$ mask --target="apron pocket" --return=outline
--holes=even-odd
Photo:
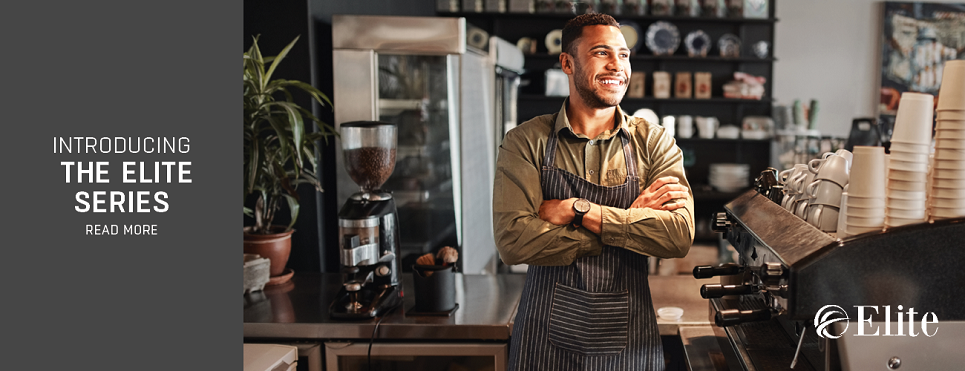
[[[556,283],[549,320],[549,341],[558,348],[589,356],[618,354],[627,347],[629,320],[629,296],[627,291],[603,293],[589,292]]]

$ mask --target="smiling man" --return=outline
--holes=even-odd
[[[693,240],[693,199],[683,169],[681,151],[661,127],[624,113],[619,107],[631,75],[630,52],[615,20],[606,14],[586,14],[570,20],[563,29],[563,53],[559,56],[563,71],[569,75],[570,94],[558,113],[535,117],[509,132],[500,148],[494,187],[494,234],[501,259],[507,264],[530,264],[514,324],[510,352],[510,370],[664,370],[663,355],[648,283],[649,257],[678,258],[686,255]]]

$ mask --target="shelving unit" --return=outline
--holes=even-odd
[[[644,39],[648,26],[657,21],[670,22],[678,28],[681,44],[672,55],[653,55],[642,40],[630,58],[632,73],[645,73],[645,96],[641,98],[624,98],[620,108],[629,113],[647,107],[662,117],[668,115],[716,116],[722,125],[734,125],[739,127],[746,116],[771,116],[774,54],[775,0],[768,0],[769,17],[764,19],[664,16],[635,16],[613,15],[620,24],[636,23],[641,31],[640,39]],[[546,13],[501,13],[443,12],[439,16],[466,18],[467,22],[512,43],[525,36],[537,41],[537,52],[527,56],[518,102],[518,118],[522,122],[539,115],[558,111],[565,97],[544,96],[544,74],[547,69],[558,68],[559,56],[548,52],[543,42],[546,34],[555,29],[560,29],[574,14]],[[684,151],[686,172],[695,194],[696,218],[701,219],[708,218],[713,212],[722,211],[722,205],[740,193],[722,193],[712,189],[707,183],[710,163],[740,162],[750,164],[750,181],[771,163],[771,140],[677,138],[677,144]],[[709,72],[713,75],[711,99],[681,98],[658,99],[653,96],[653,71],[667,71],[674,80],[676,72]],[[761,100],[734,99],[723,97],[723,85],[732,80],[734,72],[742,72],[766,78],[765,93]],[[712,46],[706,57],[689,57],[683,43],[687,33],[701,29],[712,39]],[[741,41],[741,57],[727,58],[720,56],[717,41],[725,34],[737,35]],[[764,58],[759,58],[752,53],[752,44],[765,40],[769,45],[769,54]],[[698,232],[698,238],[717,238],[712,234]]]

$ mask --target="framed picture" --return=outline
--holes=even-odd
[[[890,135],[901,94],[908,91],[927,93],[937,96],[941,82],[943,63],[948,60],[965,59],[965,3],[889,2],[885,2],[883,14],[883,34],[880,64],[881,70],[879,110],[879,120],[885,130]]]

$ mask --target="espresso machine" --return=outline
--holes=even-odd
[[[353,181],[360,187],[360,191],[350,196],[338,213],[340,265],[343,278],[342,286],[329,308],[330,316],[339,319],[368,319],[382,315],[402,303],[402,287],[399,280],[398,250],[400,245],[398,212],[392,195],[380,188],[392,173],[396,162],[397,126],[388,123],[371,121],[357,121],[340,124],[340,134],[345,168]]]
[[[693,272],[695,279],[719,277],[720,282],[703,285],[700,290],[701,297],[709,299],[716,326],[714,331],[730,370],[810,370],[815,371],[886,370],[937,370],[960,369],[965,362],[960,347],[965,341],[965,273],[961,266],[965,259],[965,218],[948,219],[898,227],[842,238],[823,232],[781,207],[769,193],[780,193],[769,169],[756,181],[757,189],[749,190],[725,205],[725,211],[715,215],[714,229],[722,233],[739,254],[738,262],[715,266],[697,266]],[[933,333],[922,332],[922,323],[927,317],[935,320]]]

